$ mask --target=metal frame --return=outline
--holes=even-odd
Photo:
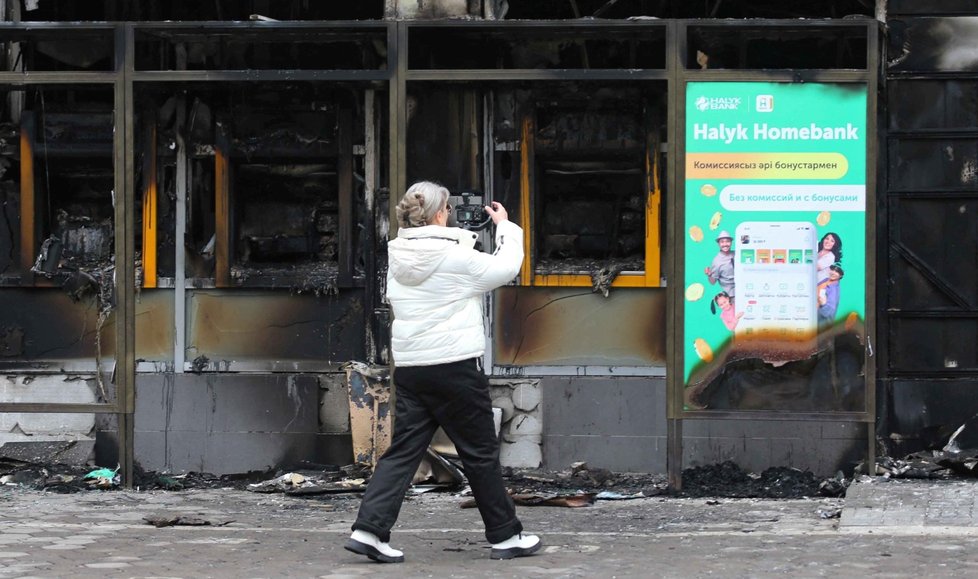
[[[888,307],[888,297],[881,300],[876,311],[879,315],[878,332],[887,341],[894,323],[906,320],[933,319],[945,320],[978,318],[978,309],[971,305],[967,296],[963,296],[913,251],[903,245],[886,242],[878,248],[877,255],[879,266],[877,277],[879,287],[885,288],[890,273],[889,253],[893,251],[915,266],[918,273],[945,293],[959,308],[944,311],[933,309],[897,309]],[[909,188],[888,181],[888,166],[884,163],[879,166],[879,181],[885,194],[880,196],[878,220],[881,230],[887,230],[899,237],[900,220],[890,221],[890,215],[896,212],[905,200],[952,200],[973,201],[978,198],[978,191],[974,186],[918,187]],[[885,342],[879,348],[879,389],[884,390],[891,388],[894,382],[907,379],[953,380],[974,379],[978,373],[973,367],[929,369],[922,370],[894,369],[888,346]],[[880,151],[886,151],[893,142],[963,139],[973,138],[977,129],[953,127],[912,129],[891,129],[884,119],[880,119]],[[930,82],[958,80],[971,81],[978,80],[978,71],[890,70],[883,69],[881,73],[881,83],[897,82],[901,83]],[[975,17],[971,12],[936,14],[926,11],[920,13],[908,12],[900,13],[888,12],[886,17],[892,20],[907,19],[916,21],[957,17]],[[885,64],[887,46],[880,50]]]
[[[389,44],[393,45],[396,35],[395,24],[387,22],[329,22],[272,23],[182,22],[105,24],[53,23],[0,23],[0,39],[15,33],[26,38],[61,31],[105,32],[115,40],[113,71],[83,72],[40,71],[36,72],[0,72],[0,87],[17,87],[55,85],[111,85],[114,90],[114,132],[113,155],[115,200],[114,205],[114,235],[116,268],[115,285],[116,301],[114,326],[116,335],[115,372],[116,397],[113,403],[75,404],[51,403],[0,403],[0,412],[45,413],[90,413],[115,414],[118,419],[118,444],[122,481],[127,488],[133,485],[134,453],[133,449],[136,363],[135,356],[135,187],[135,153],[129,144],[134,142],[134,87],[136,83],[199,82],[322,81],[375,83],[385,87],[392,80],[397,51],[389,51],[386,70],[149,71],[135,69],[135,35],[137,30],[200,31],[219,29],[230,31],[252,30],[256,32],[295,30],[313,33],[326,29],[360,31],[372,29],[385,32]],[[90,372],[86,362],[67,361],[59,366],[63,373]],[[158,371],[159,365],[143,363],[140,371]],[[322,365],[312,364],[307,371],[323,371]],[[174,311],[182,317],[183,308],[179,307]],[[176,290],[175,297],[181,298],[184,292]],[[177,327],[183,326],[183,320],[177,320]],[[290,364],[288,369],[294,371],[296,365]],[[276,371],[262,367],[255,370]],[[30,248],[30,260],[35,248]],[[345,211],[352,215],[351,207]]]
[[[675,280],[685,279],[684,253],[686,242],[683,234],[685,214],[685,168],[678,158],[685,153],[685,88],[687,82],[705,80],[722,81],[809,82],[861,83],[867,86],[867,135],[877,135],[877,95],[879,60],[879,24],[876,20],[862,21],[712,21],[690,20],[678,22],[676,48],[671,63],[672,85],[670,121],[673,125],[670,137],[676,145],[671,159],[669,223],[668,227],[670,243],[668,260]],[[865,412],[717,411],[690,411],[683,408],[683,369],[684,313],[683,284],[670,283],[668,303],[672,313],[668,344],[667,401],[667,466],[670,485],[678,490],[682,484],[682,419],[729,419],[863,422],[867,425],[867,465],[875,465],[875,397],[876,287],[877,281],[875,260],[877,253],[874,225],[877,221],[876,201],[878,148],[875,138],[867,137],[866,180],[866,301]],[[688,70],[684,61],[687,51],[688,29],[692,26],[762,28],[798,27],[818,29],[824,27],[865,28],[867,41],[866,69],[756,70],[748,69]]]
[[[135,316],[134,303],[134,190],[129,176],[132,172],[132,152],[126,145],[132,141],[131,111],[132,102],[127,90],[128,55],[130,51],[129,36],[124,25],[101,25],[83,26],[87,30],[111,33],[114,41],[114,72],[46,72],[0,72],[0,86],[13,87],[78,84],[97,85],[110,85],[114,88],[113,142],[114,190],[121,193],[114,198],[114,222],[115,264],[124,264],[115,271],[116,306],[115,311],[116,350],[115,355],[115,399],[113,403],[75,404],[51,403],[0,403],[0,412],[49,413],[91,413],[116,414],[118,421],[118,443],[123,482],[128,487],[132,485],[133,463],[133,430],[135,355],[133,324]],[[0,34],[6,31],[22,32],[26,35],[61,30],[77,31],[81,25],[74,23],[33,23],[28,27],[5,23],[0,28]]]
[[[868,130],[875,133],[877,106],[875,98],[879,63],[879,24],[875,21],[764,21],[702,20],[610,21],[580,20],[576,21],[463,21],[281,22],[239,23],[217,22],[162,22],[114,24],[44,23],[0,23],[0,38],[5,30],[24,34],[83,29],[114,34],[115,62],[112,72],[0,72],[0,86],[91,84],[112,85],[115,91],[114,138],[115,190],[120,193],[115,202],[115,258],[120,267],[116,274],[117,396],[114,404],[0,403],[0,412],[42,412],[115,413],[119,418],[119,451],[125,485],[132,486],[135,361],[134,256],[134,153],[128,145],[134,142],[134,87],[139,83],[322,81],[329,82],[359,82],[388,90],[389,153],[388,172],[391,200],[406,187],[407,82],[610,81],[665,81],[668,101],[667,136],[668,145],[665,238],[669,240],[662,262],[665,273],[682,280],[681,243],[682,218],[681,171],[683,90],[688,79],[732,80],[864,82],[870,90]],[[415,70],[408,68],[409,32],[416,28],[450,28],[454,30],[562,30],[569,31],[660,30],[665,34],[665,68],[637,70],[541,69]],[[386,31],[387,63],[386,70],[135,70],[135,33],[154,30],[167,33],[206,33],[217,30],[265,33],[294,31],[313,34],[320,30]],[[774,28],[864,27],[867,32],[867,65],[865,70],[769,71],[727,70],[693,71],[685,69],[687,30],[690,25],[723,27]],[[681,406],[681,352],[676,345],[682,343],[680,283],[667,287],[667,400],[668,450],[670,481],[682,483],[675,475],[682,464],[682,420],[688,418],[727,418],[860,421],[868,423],[871,463],[874,458],[875,359],[866,360],[867,413],[757,413],[683,412]],[[867,343],[875,344],[875,237],[867,235]],[[525,367],[519,375],[627,375],[616,371],[594,372],[588,366],[565,367]],[[868,195],[867,224],[876,223],[875,195]],[[867,167],[877,166],[877,147],[873,143],[867,157]],[[397,235],[394,203],[390,203],[390,236]],[[867,174],[867,192],[876,192],[876,173]],[[663,368],[657,367],[642,375],[660,376]],[[512,374],[505,368],[493,367],[494,374]],[[373,291],[370,280],[364,290]]]
[[[391,98],[392,134],[391,175],[392,199],[406,188],[406,87],[408,82],[481,83],[525,81],[555,82],[572,81],[665,81],[667,91],[672,91],[669,53],[674,24],[665,20],[647,21],[581,20],[569,21],[460,21],[445,20],[441,21],[403,21],[398,24],[398,50],[405,56],[396,59],[398,69]],[[612,34],[614,30],[657,30],[663,33],[666,58],[662,69],[409,69],[406,57],[411,29],[450,29],[454,31],[511,31],[515,30],[584,31]],[[498,366],[493,363],[491,348],[487,353],[486,372],[494,376],[518,377],[553,376],[635,376],[662,377],[665,373],[664,366],[634,367],[615,367],[583,365],[563,366]],[[658,285],[658,278],[654,284],[646,283],[647,275],[616,279],[613,287],[630,286],[652,287]],[[390,209],[390,238],[396,237],[396,219],[393,200]],[[521,285],[538,285],[529,280],[536,276],[527,272],[525,263],[521,276]],[[525,203],[520,208],[525,222],[528,218],[531,209]],[[665,255],[660,255],[660,271],[666,271]],[[523,244],[530,244],[528,236]]]
[[[878,286],[883,293],[877,305],[877,333],[882,341],[878,346],[877,391],[882,394],[878,404],[879,420],[884,431],[891,432],[896,428],[889,422],[901,415],[901,405],[896,398],[902,388],[905,392],[924,384],[951,386],[974,381],[978,374],[974,367],[907,369],[890,350],[894,341],[893,328],[904,321],[929,319],[936,323],[956,319],[973,321],[978,315],[978,309],[953,288],[929,265],[920,261],[916,253],[891,241],[901,239],[900,223],[901,205],[906,201],[975,201],[978,197],[978,190],[973,186],[956,186],[936,187],[931,185],[908,188],[890,179],[889,163],[881,163],[879,167],[880,196],[877,203],[879,230],[889,232],[877,249],[878,269],[877,276]],[[957,309],[903,309],[892,305],[887,282],[900,261],[891,257],[893,251],[913,264],[912,268],[956,302]],[[978,72],[971,70],[937,70],[932,65],[903,69],[896,63],[900,54],[893,54],[894,62],[890,62],[889,45],[884,41],[880,50],[883,65],[880,72],[881,93],[887,98],[890,83],[943,83],[956,81],[975,82],[978,78]],[[879,126],[880,152],[888,152],[894,143],[912,141],[919,142],[934,139],[975,139],[976,127],[907,128],[893,129],[882,114]],[[973,18],[978,17],[978,8],[960,3],[960,8],[935,9],[932,3],[920,3],[911,8],[912,3],[902,2],[902,11],[889,8],[878,17],[888,24],[895,21],[918,22]]]
[[[133,84],[199,83],[302,82],[349,82],[362,83],[365,89],[386,88],[391,94],[391,115],[393,119],[394,90],[397,61],[397,30],[396,23],[384,21],[218,22],[154,22],[126,24],[133,33],[158,33],[175,37],[209,35],[214,33],[268,35],[296,33],[313,39],[321,32],[349,33],[352,38],[369,32],[385,35],[388,49],[385,69],[342,70],[338,69],[198,70],[166,70],[132,69],[131,74]],[[371,280],[363,283],[353,276],[353,220],[352,191],[344,198],[341,187],[339,240],[341,245],[338,282],[341,287],[359,288],[366,292],[373,292]],[[227,246],[228,236],[219,236],[216,256],[221,257],[221,267],[216,267],[214,285],[209,285],[206,280],[183,280],[177,292],[185,295],[175,311],[177,318],[177,348],[185,349],[186,343],[179,343],[186,334],[186,317],[185,302],[189,289],[204,289],[212,287],[220,289],[238,289],[229,279],[231,248]],[[202,372],[225,371],[277,373],[282,371],[335,372],[336,366],[312,361],[279,363],[264,361],[255,362],[244,360],[221,365],[212,363],[203,368]],[[227,173],[216,172],[215,178],[223,185],[217,189],[233,195]],[[192,364],[183,356],[174,356],[175,372],[187,372]],[[346,173],[352,175],[352,155],[341,155],[341,165]],[[349,110],[339,119],[344,126],[350,126]],[[231,220],[228,213],[221,222],[228,229]],[[364,313],[365,324],[373,311],[367,307]],[[392,143],[399,142],[392,127],[390,138]],[[368,332],[367,347],[369,352],[372,338]],[[224,162],[225,169],[230,169],[230,163]],[[230,151],[223,157],[228,161]],[[182,278],[182,270],[176,278]],[[372,235],[363,239],[368,242]]]

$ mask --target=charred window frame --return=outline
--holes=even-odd
[[[0,178],[3,182],[5,235],[0,250],[0,282],[4,285],[58,285],[110,264],[114,249],[114,202],[115,176],[114,151],[115,108],[122,105],[115,102],[115,29],[105,26],[73,27],[51,24],[27,30],[12,26],[0,27],[0,40],[4,46],[9,78],[3,82],[3,117],[0,121]]]
[[[278,288],[324,293],[365,284],[372,236],[356,224],[366,222],[364,196],[367,140],[364,111],[367,92],[378,93],[388,90],[388,25],[374,23],[210,23],[205,27],[184,23],[141,25],[136,28],[133,79],[149,104],[141,127],[144,270],[149,283],[156,274],[166,283],[176,265],[166,262],[163,242],[153,243],[154,230],[162,225],[152,208],[173,203],[176,140],[185,139],[189,153],[187,194],[186,275],[193,286]],[[175,126],[176,108],[182,124]]]
[[[122,158],[126,121],[124,113],[123,28],[115,25],[45,23],[24,27],[11,22],[0,27],[6,70],[0,72],[0,95],[3,99],[0,116],[0,189],[3,199],[3,218],[0,222],[0,283],[11,306],[11,318],[17,319],[34,306],[46,312],[7,326],[13,341],[2,348],[8,367],[34,369],[52,361],[62,367],[101,374],[103,356],[126,359],[126,344],[116,340],[113,348],[110,313],[115,312],[115,336],[123,335],[128,316],[126,291],[131,268],[116,265],[131,262],[126,236],[127,206],[123,187],[125,168]],[[51,315],[66,328],[64,332],[43,332],[45,315]],[[126,398],[123,391],[110,392],[99,379],[100,399]],[[78,323],[80,336],[65,340]],[[17,292],[16,287],[41,289]],[[124,391],[122,378],[116,385]]]
[[[409,52],[406,74],[409,95],[415,94],[414,86],[436,87],[452,95],[474,90],[479,95],[484,135],[480,148],[472,147],[467,156],[480,159],[483,169],[463,185],[485,189],[506,206],[512,219],[524,226],[526,255],[518,283],[527,286],[593,286],[594,276],[604,269],[612,287],[652,287],[661,285],[662,271],[668,82],[666,47],[669,26],[662,22],[533,22],[457,23],[406,23]],[[421,106],[410,96],[403,103],[409,120]],[[463,161],[450,178],[475,172]],[[577,213],[584,221],[584,231],[571,222]],[[573,207],[566,220],[559,213],[563,206]],[[407,163],[408,173],[417,163]]]
[[[27,26],[7,21],[0,25],[0,34],[5,60],[0,76],[3,98],[0,153],[5,211],[1,285],[8,314],[2,364],[11,372],[26,374],[25,384],[36,374],[54,371],[91,375],[96,387],[94,403],[42,402],[0,403],[0,412],[115,413],[118,426],[118,454],[124,479],[130,486],[133,471],[134,355],[134,248],[129,235],[133,224],[131,191],[127,186],[126,146],[129,134],[125,77],[125,27],[116,24],[36,23]],[[117,368],[109,382],[101,356],[114,358]],[[113,345],[100,340],[108,327],[114,328]]]
[[[610,278],[610,287],[655,287],[661,284],[662,216],[664,184],[667,83],[663,82],[590,83],[578,82],[530,88],[517,113],[520,136],[519,166],[521,215],[528,228],[528,245],[521,278],[522,285],[592,287],[598,277]]]

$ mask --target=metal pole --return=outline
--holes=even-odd
[[[363,288],[365,305],[364,309],[365,347],[367,364],[377,363],[379,349],[376,342],[377,336],[374,330],[376,317],[378,282],[376,278],[376,221],[375,210],[376,190],[378,181],[377,168],[378,151],[377,144],[383,141],[376,136],[377,125],[375,117],[376,113],[376,90],[370,89],[364,93],[364,174],[364,228],[361,238],[360,249],[363,256],[365,280]]]
[[[121,71],[115,84],[114,143],[115,193],[114,197],[115,257],[115,289],[116,295],[115,328],[116,341],[115,364],[115,383],[118,406],[119,450],[123,485],[127,488],[133,487],[134,448],[135,318],[134,298],[135,258],[135,199],[133,178],[134,172],[134,154],[131,144],[135,143],[134,134],[132,82],[130,76],[133,70],[134,36],[132,25],[116,27],[116,70]]]
[[[868,152],[867,157],[866,243],[867,285],[865,312],[866,316],[864,359],[865,377],[865,411],[869,414],[868,433],[867,472],[874,477],[876,472],[876,424],[877,362],[880,358],[874,350],[876,344],[877,302],[876,298],[879,278],[874,258],[879,258],[877,243],[880,230],[887,236],[885,222],[881,227],[877,210],[879,152],[883,141],[878,128],[878,85],[881,74],[880,65],[880,26],[878,21],[874,20],[867,24],[867,69],[868,73],[867,90],[867,135],[877,135],[877,141],[867,141]],[[884,272],[888,266],[883,264]]]
[[[396,47],[392,50],[389,48],[389,65],[393,64],[395,73],[390,86],[390,125],[391,129],[390,176],[389,238],[393,239],[397,235],[396,203],[407,186],[405,173],[407,125],[406,102],[407,47],[408,32],[406,24],[401,22],[391,29],[394,33],[389,39],[389,47]]]
[[[681,412],[683,397],[681,345],[683,327],[682,314],[679,310],[681,300],[677,297],[682,286],[682,270],[678,245],[682,236],[676,234],[680,216],[679,207],[683,206],[678,178],[680,148],[679,143],[679,124],[676,119],[680,108],[680,59],[684,53],[685,41],[677,37],[685,32],[685,27],[672,22],[667,27],[666,50],[668,79],[667,84],[667,139],[668,143],[667,176],[667,195],[665,201],[667,220],[666,227],[667,251],[663,275],[666,279],[666,298],[667,372],[666,379],[667,397],[667,474],[670,488],[679,491],[682,487],[683,449]],[[681,41],[684,49],[679,51],[677,45]]]
[[[178,99],[176,114],[176,126],[182,129],[176,131],[177,150],[176,155],[176,185],[175,228],[174,321],[175,325],[174,340],[174,373],[184,373],[186,346],[186,252],[184,240],[186,233],[187,212],[188,154],[182,130],[186,119],[186,98],[182,94]]]

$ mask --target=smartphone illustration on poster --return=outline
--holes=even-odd
[[[738,315],[744,313],[736,327],[735,340],[738,348],[752,350],[759,356],[769,361],[797,359],[811,353],[817,328],[816,270],[814,260],[804,258],[817,246],[815,224],[807,222],[743,222],[735,229],[735,310]]]

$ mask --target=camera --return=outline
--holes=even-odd
[[[449,200],[452,210],[449,216],[448,225],[472,231],[479,231],[486,228],[491,222],[491,216],[484,209],[484,195],[481,191],[471,190],[465,190],[450,194]]]

